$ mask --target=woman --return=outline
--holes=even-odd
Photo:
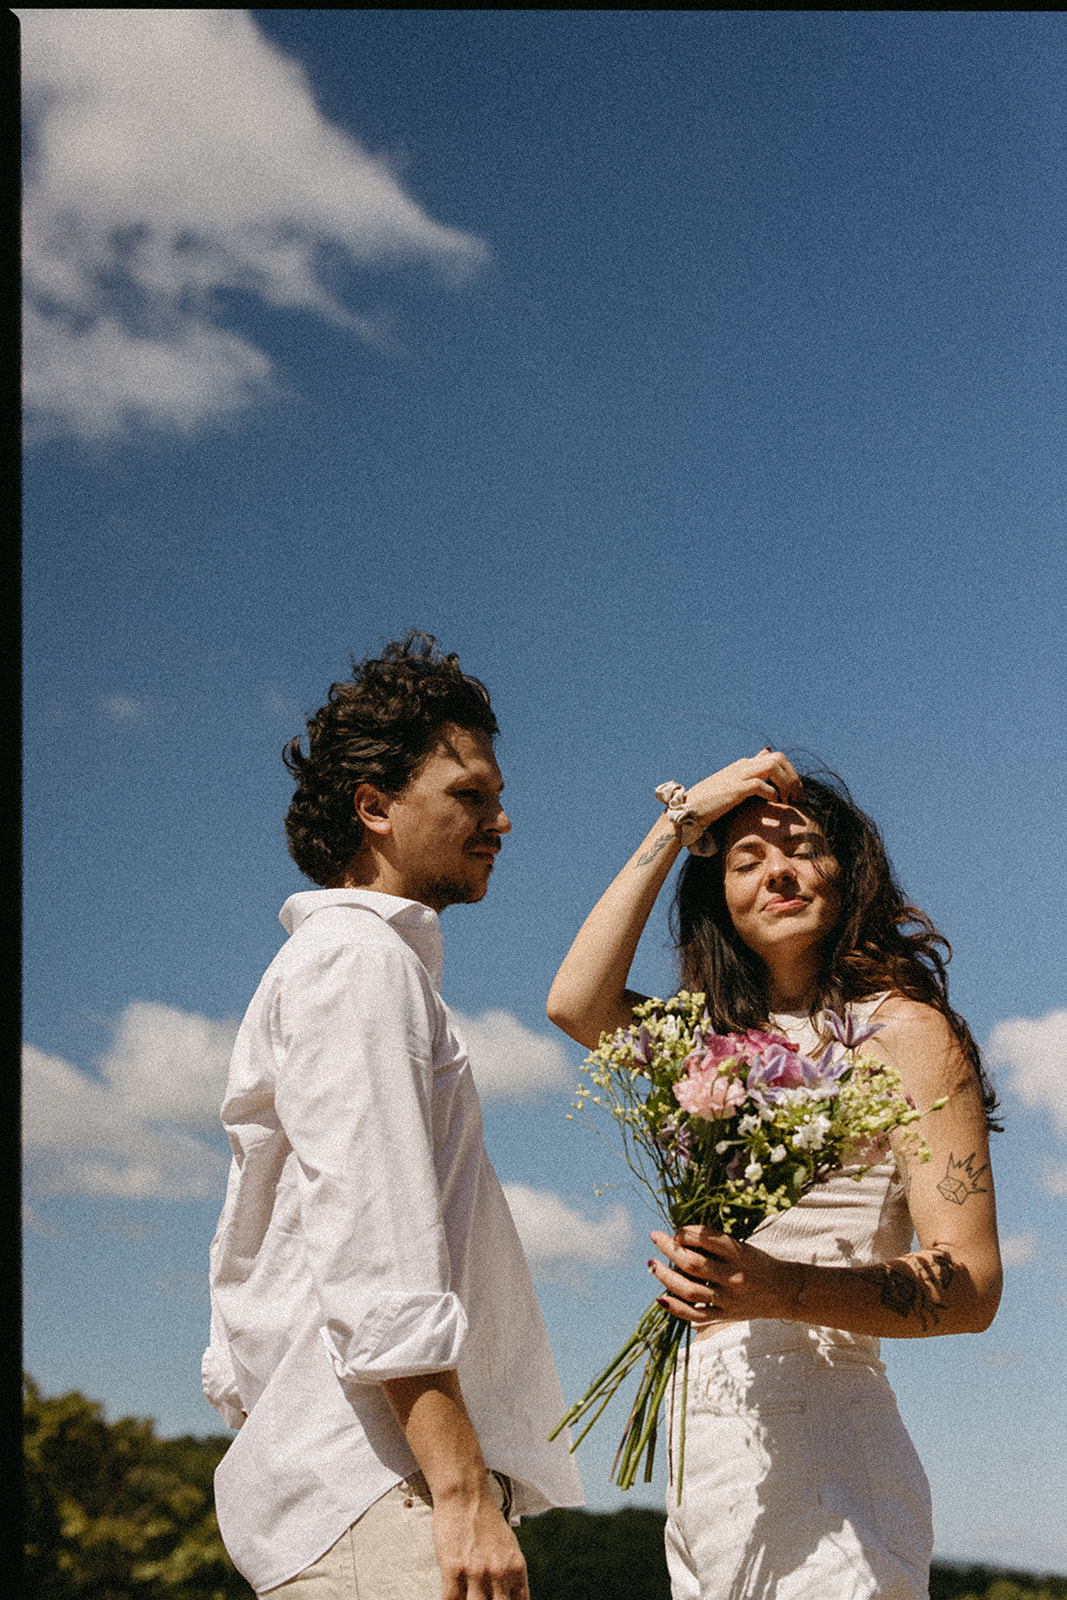
[[[995,1104],[972,1035],[948,1004],[940,935],[898,889],[876,829],[842,788],[799,774],[783,754],[768,749],[706,778],[686,794],[673,784],[656,791],[669,807],[592,911],[558,973],[547,1004],[550,1018],[586,1047],[629,1022],[642,996],[625,987],[638,940],[671,866],[686,844],[692,853],[679,877],[674,916],[683,988],[704,993],[717,1032],[771,1027],[810,1052],[829,1039],[821,1014],[829,1009],[881,1027],[863,1048],[898,1069],[905,1092],[922,1108],[947,1095],[948,1104],[919,1123],[932,1159],[921,1164],[900,1148],[862,1178],[835,1177],[741,1243],[698,1226],[651,1237],[665,1260],[649,1264],[663,1290],[660,1303],[695,1329],[687,1385],[685,1461],[681,1505],[668,1493],[667,1551],[675,1600],[867,1600],[925,1600],[932,1535],[927,1483],[884,1375],[878,1339],[982,1331],[993,1321],[1002,1285],[987,1137]],[[681,1397],[678,1389],[671,1424],[677,1437]]]

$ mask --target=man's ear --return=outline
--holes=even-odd
[[[358,785],[353,798],[354,808],[357,818],[366,830],[376,835],[383,836],[391,832],[389,812],[391,797],[371,783],[365,782]]]

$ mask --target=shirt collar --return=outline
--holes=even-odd
[[[439,992],[443,973],[443,944],[437,912],[418,902],[375,891],[356,888],[339,888],[299,892],[289,897],[279,913],[280,921],[290,935],[315,912],[337,906],[353,906],[370,911],[392,926],[421,960]]]

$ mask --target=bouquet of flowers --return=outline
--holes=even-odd
[[[720,1035],[712,1031],[703,994],[682,992],[665,1002],[653,998],[634,1009],[634,1026],[603,1037],[582,1068],[592,1082],[576,1090],[575,1110],[599,1131],[593,1115],[604,1114],[614,1120],[622,1155],[672,1231],[697,1223],[744,1241],[763,1220],[796,1204],[812,1187],[845,1168],[858,1179],[886,1156],[889,1132],[915,1122],[921,1113],[901,1090],[897,1072],[858,1048],[881,1028],[826,1014],[834,1039],[816,1060],[803,1055],[796,1044],[772,1032]],[[572,1448],[584,1438],[632,1370],[645,1361],[636,1396],[612,1471],[620,1488],[632,1486],[644,1453],[646,1482],[651,1479],[660,1411],[682,1344],[685,1348],[678,1468],[679,1494],[684,1460],[684,1411],[690,1327],[655,1302],[641,1320],[632,1338],[557,1426],[552,1436],[592,1412]],[[929,1160],[925,1143],[912,1133],[910,1155]]]

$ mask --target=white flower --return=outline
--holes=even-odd
[[[759,1125],[760,1119],[757,1115],[747,1114],[739,1121],[738,1130],[741,1135],[746,1135],[755,1132]]]
[[[745,1168],[744,1175],[746,1180],[751,1183],[757,1182],[761,1177],[763,1173],[763,1167],[758,1161],[753,1161]]]
[[[792,1143],[795,1149],[818,1150],[822,1148],[831,1126],[830,1119],[824,1115],[819,1114],[800,1127],[792,1136]]]
[[[787,1153],[786,1147],[781,1143],[772,1149],[770,1153],[770,1161],[775,1164],[779,1163],[786,1159]]]
[[[731,1142],[727,1140],[720,1140],[715,1147],[715,1153],[721,1155],[725,1153],[731,1146]]]

